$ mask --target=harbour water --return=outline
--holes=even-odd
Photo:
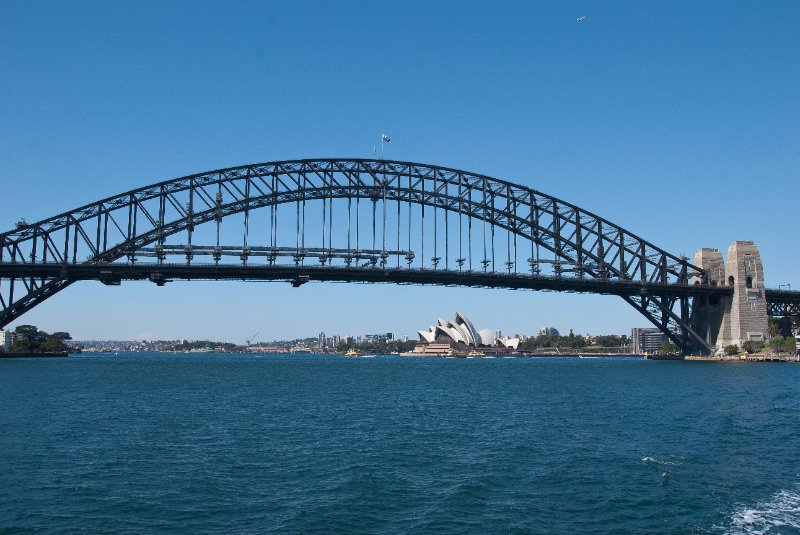
[[[517,358],[471,359],[205,354],[132,354],[0,361],[0,533],[217,533],[800,533],[800,366],[793,364],[670,362],[625,358]]]

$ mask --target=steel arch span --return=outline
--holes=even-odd
[[[367,159],[318,159],[261,163],[222,169],[161,182],[116,195],[35,223],[18,222],[16,229],[0,234],[0,326],[4,326],[76,280],[97,280],[113,285],[125,280],[150,280],[158,284],[175,279],[285,280],[297,285],[310,281],[378,282],[474,286],[612,294],[621,296],[684,350],[710,351],[707,335],[691,327],[694,303],[732,294],[730,289],[708,280],[707,273],[684,258],[673,255],[612,222],[568,202],[518,184],[452,168],[408,162]]]

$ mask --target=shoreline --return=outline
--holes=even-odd
[[[700,362],[800,362],[800,357],[786,353],[756,353],[754,354],[747,354],[732,356],[686,356],[682,360]]]

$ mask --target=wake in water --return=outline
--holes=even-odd
[[[796,533],[800,533],[800,484],[793,489],[780,491],[765,501],[757,503],[754,507],[739,506],[731,516],[729,526],[725,528],[725,533],[731,535],[762,535]]]
[[[652,457],[642,457],[642,462],[646,464],[654,464],[670,466],[675,466],[681,464],[677,462],[667,461],[660,460]]]
[[[677,462],[662,460],[652,457],[647,456],[642,458],[641,461],[646,465],[653,467],[659,471],[661,476],[661,485],[664,486],[670,484],[672,477],[672,467],[683,464],[681,462]]]

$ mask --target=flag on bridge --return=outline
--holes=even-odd
[[[382,142],[390,142],[391,140],[389,136],[383,133],[382,132],[381,137]]]

